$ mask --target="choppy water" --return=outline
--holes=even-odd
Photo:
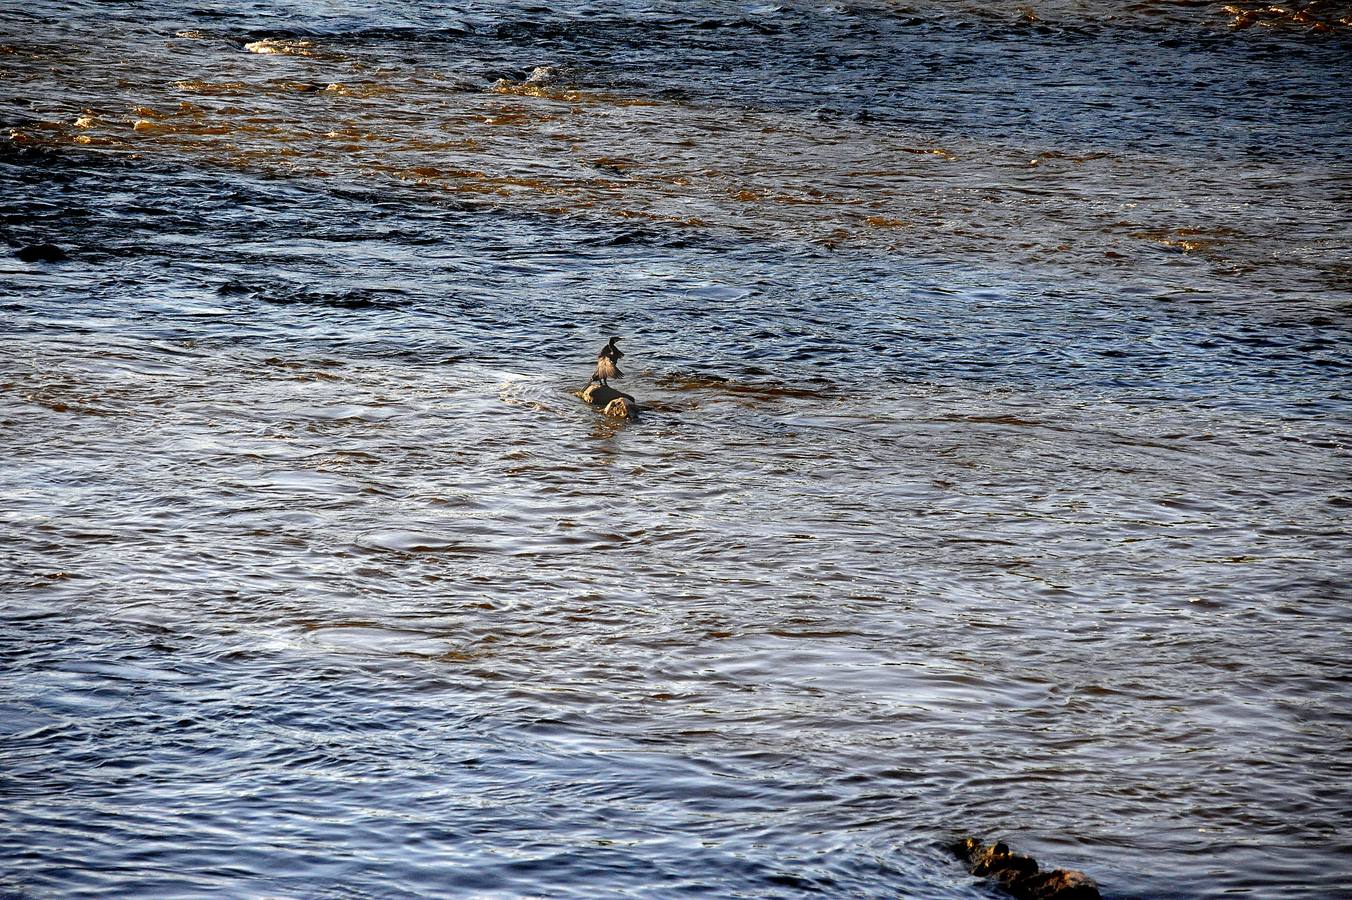
[[[26,895],[448,895],[987,896],[941,849],[958,832],[997,836],[1054,864],[1085,868],[1111,896],[1339,896],[1352,876],[1351,638],[1352,348],[1352,10],[1330,2],[1280,13],[1262,4],[1048,2],[1013,9],[973,3],[464,5],[437,10],[386,2],[211,5],[36,3],[0,11],[0,233],[11,248],[50,241],[69,253],[65,263],[0,262],[0,891]],[[607,333],[624,334],[626,388],[649,407],[641,424],[606,422],[573,398]]]

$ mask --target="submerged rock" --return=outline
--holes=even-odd
[[[602,410],[605,415],[628,419],[637,419],[639,415],[639,407],[635,398],[599,382],[591,382],[583,390],[576,392],[580,398],[594,407]]]
[[[64,250],[56,245],[44,243],[26,246],[16,251],[16,256],[23,262],[43,262],[50,263],[63,261],[68,258]]]
[[[1095,881],[1081,871],[1060,869],[1041,872],[1035,859],[1030,856],[1014,853],[1002,842],[984,846],[977,838],[968,837],[956,843],[952,849],[959,858],[966,862],[972,874],[993,879],[1010,895],[1021,900],[1101,900],[1101,895]]]

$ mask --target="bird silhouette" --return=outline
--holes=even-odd
[[[624,355],[615,344],[621,338],[612,336],[609,341],[602,349],[598,355],[596,369],[591,380],[608,386],[608,379],[623,377],[623,373],[619,369],[617,363]]]

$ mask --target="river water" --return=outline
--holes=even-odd
[[[945,853],[945,841],[971,832],[1092,874],[1110,897],[1346,897],[1352,870],[1352,389],[1352,8],[1197,2],[596,3],[185,3],[12,3],[0,16],[0,507],[0,894],[75,896],[990,896]],[[646,407],[640,423],[605,420],[573,397],[608,334],[622,335],[624,388]],[[47,242],[67,259],[24,262],[17,249]]]

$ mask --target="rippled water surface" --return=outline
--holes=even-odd
[[[943,849],[955,834],[976,833],[1095,876],[1107,896],[1345,897],[1351,872],[1352,398],[1352,10],[1344,4],[1032,2],[594,4],[271,3],[176,5],[36,2],[0,12],[0,693],[0,893],[27,895],[989,896]],[[604,419],[574,397],[607,334],[622,334],[624,380],[646,409],[639,423]],[[45,243],[65,258],[30,262],[20,249]]]

